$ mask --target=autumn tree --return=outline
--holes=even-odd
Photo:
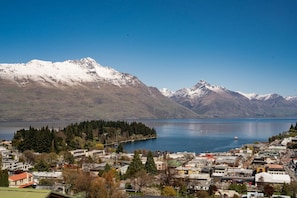
[[[84,192],[86,193],[86,197],[89,197],[90,192],[90,188],[92,181],[95,178],[91,176],[90,173],[79,171],[81,172],[78,172],[77,176],[74,183],[76,193],[77,192]]]
[[[267,184],[265,186],[264,184],[263,190],[265,195],[269,197],[271,197],[273,195],[274,191],[274,189],[271,185]]]
[[[203,198],[209,198],[209,195],[207,191],[201,190],[202,191],[198,191],[196,194],[196,197]]]
[[[141,170],[136,173],[135,172],[134,179],[134,185],[136,190],[137,188],[139,192],[142,192],[142,188],[148,186],[148,185],[153,183],[153,179],[152,175],[149,174],[143,169]]]
[[[170,186],[166,186],[162,189],[162,193],[160,193],[164,196],[176,196],[177,194],[175,189],[173,188],[175,187]]]
[[[25,162],[32,164],[35,163],[37,158],[36,157],[33,151],[29,150],[25,150],[22,154],[23,157]]]

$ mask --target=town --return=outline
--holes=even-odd
[[[99,149],[78,149],[57,153],[39,153],[28,150],[21,152],[12,146],[12,141],[1,140],[0,149],[2,169],[0,171],[0,191],[0,197],[101,197],[200,197],[237,198],[274,197],[283,198],[296,197],[297,185],[296,173],[297,169],[297,154],[295,150],[297,143],[297,123],[296,127],[292,125],[288,131],[270,138],[268,142],[257,142],[245,145],[240,148],[235,148],[227,152],[207,153],[179,152],[173,153],[166,151],[155,151],[139,150],[132,153],[125,152],[122,144],[110,146],[105,146]]]

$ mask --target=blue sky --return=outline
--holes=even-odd
[[[0,0],[0,63],[8,63],[27,62],[32,59],[59,61],[91,57],[104,66],[109,66],[119,71],[135,75],[146,85],[174,90],[195,85],[201,79],[213,84],[225,87],[231,90],[258,94],[276,93],[286,96],[297,96],[297,1],[275,0],[184,0],[109,0],[103,1],[79,0],[25,0]]]

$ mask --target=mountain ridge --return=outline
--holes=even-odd
[[[265,94],[261,95],[257,94],[245,94],[241,92],[228,90],[227,88],[221,87],[216,85],[212,85],[201,79],[199,82],[190,88],[183,88],[173,92],[166,89],[161,89],[160,92],[163,92],[163,95],[180,104],[192,110],[198,114],[201,114],[207,117],[273,117],[278,116],[282,117],[287,116],[297,116],[297,97],[283,97],[278,94]]]
[[[0,121],[15,120],[47,121],[56,120],[70,120],[78,121],[94,119],[106,119],[110,120],[121,119],[198,118],[229,117],[278,117],[297,116],[297,97],[283,97],[277,94],[246,94],[236,91],[232,91],[220,86],[212,85],[202,79],[191,88],[183,88],[173,92],[166,89],[159,89],[145,85],[137,77],[127,73],[119,72],[112,68],[102,66],[90,57],[77,60],[68,60],[61,62],[56,62],[36,60],[32,60],[26,63],[10,64],[0,64]]]
[[[93,59],[88,58],[77,60],[69,60],[62,62],[55,62],[35,60],[20,64],[0,64],[0,121],[43,121],[62,120],[79,121],[97,119],[117,120],[122,119],[136,119],[177,118],[198,117],[195,113],[181,105],[177,104],[161,94],[157,88],[147,86],[143,83],[135,76],[125,73],[119,72],[111,68],[102,66]]]

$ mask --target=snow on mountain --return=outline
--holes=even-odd
[[[69,85],[69,86],[87,82],[106,82],[111,83],[118,86],[133,85],[139,84],[140,82],[136,77],[129,74],[122,73],[115,70],[111,68],[102,66],[95,61],[94,59],[90,58],[85,58],[78,60],[69,60],[62,62],[54,62],[38,60],[32,60],[27,63],[9,64],[0,64],[0,78],[5,79],[12,80],[23,86],[24,86],[31,81],[39,82],[45,85],[50,84],[56,86],[65,85]]]
[[[270,99],[274,99],[278,97],[283,97],[277,94],[264,94],[260,95],[262,94],[250,93],[248,94],[237,91],[239,92],[236,92],[244,96],[250,100],[260,100],[265,101]]]
[[[167,97],[171,97],[174,93],[174,92],[169,90],[169,89],[166,88],[162,88],[158,90],[163,94],[163,95]]]
[[[297,96],[289,96],[284,98],[287,99],[285,100],[290,101],[297,102]]]
[[[190,88],[184,88],[176,91],[173,95],[179,97],[197,98],[205,96],[208,92],[212,91],[217,93],[225,91],[226,89],[222,87],[216,85],[212,85],[203,80],[200,80],[196,85]]]
[[[227,92],[231,90],[229,90],[223,87],[215,85],[212,85],[207,82],[203,80],[200,80],[197,84],[190,88],[183,88],[178,90],[174,92],[167,89],[161,89],[160,91],[164,96],[169,97],[175,97],[182,98],[180,97],[187,98],[201,98],[207,95],[210,92],[221,93]],[[237,93],[243,96],[249,100],[258,100],[265,101],[278,98],[283,96],[281,96],[277,94],[263,94],[249,93],[245,93],[238,91],[237,91],[233,93]],[[293,97],[288,97],[284,98],[285,100],[290,101],[297,101],[297,96]]]

